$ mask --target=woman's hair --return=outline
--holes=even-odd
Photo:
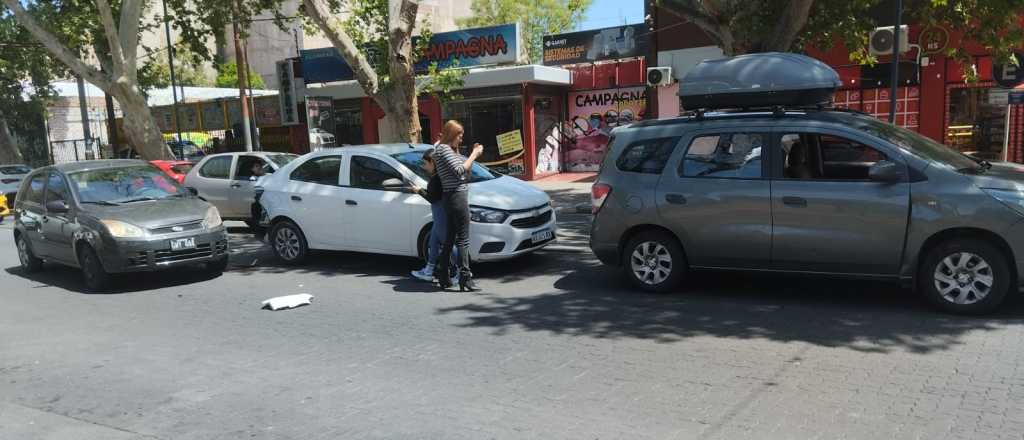
[[[433,157],[434,149],[432,148],[427,150],[423,151],[422,159],[425,161],[433,163]]]
[[[458,122],[454,120],[449,120],[444,125],[441,130],[440,143],[452,146],[452,144],[457,137],[464,132],[463,126]]]

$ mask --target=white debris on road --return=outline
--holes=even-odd
[[[262,302],[262,308],[273,310],[290,309],[310,304],[314,296],[309,294],[298,294],[292,295],[271,298]]]

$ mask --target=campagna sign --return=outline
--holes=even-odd
[[[437,63],[438,68],[467,67],[513,63],[517,61],[520,48],[519,39],[519,29],[515,23],[488,27],[468,29],[434,34],[422,57],[414,66],[417,73],[426,73],[432,63]],[[354,74],[350,67],[334,47],[301,51],[303,77],[305,84],[341,81],[354,79]],[[419,37],[413,37],[413,45],[417,44]]]

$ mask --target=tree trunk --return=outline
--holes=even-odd
[[[391,136],[381,136],[380,143],[419,143],[421,129],[418,114],[418,101],[415,97],[411,99],[406,96],[407,94],[397,89],[392,89],[388,92],[382,93],[374,100],[381,106],[385,113],[384,122],[389,128],[386,134]]]
[[[152,160],[171,159],[168,149],[154,117],[149,110],[146,100],[139,94],[134,92],[126,92],[119,90],[112,94],[118,102],[122,111],[124,122],[124,130],[130,146],[145,160]]]
[[[14,141],[13,137],[10,132],[6,119],[0,117],[0,164],[19,164],[24,163],[21,153]]]

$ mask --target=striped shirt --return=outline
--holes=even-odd
[[[433,156],[437,174],[440,178],[443,190],[450,193],[454,192],[467,191],[469,175],[464,166],[465,158],[457,153],[449,146],[445,144],[441,144],[434,149]]]

